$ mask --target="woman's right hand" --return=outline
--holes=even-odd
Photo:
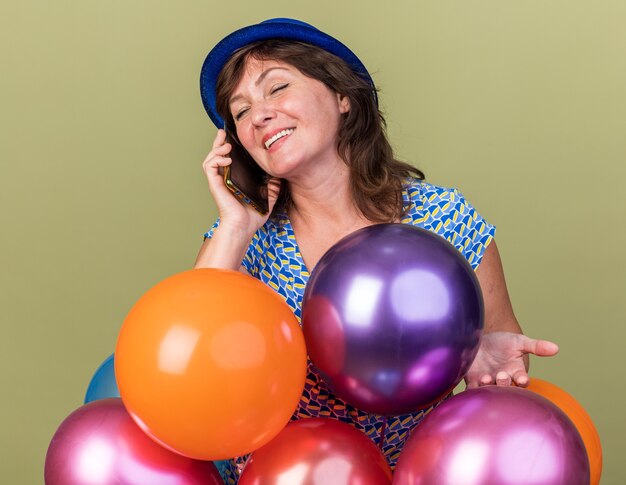
[[[280,179],[271,179],[268,185],[268,192],[269,212],[265,215],[259,213],[250,205],[238,199],[227,187],[223,179],[222,170],[233,162],[228,156],[232,147],[226,140],[226,134],[223,129],[219,129],[215,138],[212,148],[203,163],[203,169],[207,178],[211,194],[217,205],[220,218],[220,226],[226,225],[234,229],[252,234],[267,221],[280,191]]]

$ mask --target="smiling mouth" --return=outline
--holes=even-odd
[[[277,133],[265,142],[265,148],[268,149],[277,141],[293,133],[296,130],[293,128],[289,128],[291,129],[286,129],[281,131]]]

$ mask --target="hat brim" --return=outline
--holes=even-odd
[[[213,123],[219,128],[224,128],[224,121],[217,112],[216,103],[216,85],[219,74],[228,60],[238,49],[255,42],[273,39],[282,39],[299,41],[319,47],[335,55],[343,60],[350,66],[352,70],[368,82],[372,87],[373,95],[377,101],[374,83],[366,68],[356,55],[345,45],[329,35],[306,23],[290,19],[272,19],[258,24],[245,27],[230,34],[219,42],[208,54],[203,64],[200,77],[200,88],[203,105]]]

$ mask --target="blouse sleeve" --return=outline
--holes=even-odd
[[[474,270],[478,267],[484,255],[485,250],[494,237],[496,228],[485,220],[472,205],[468,202],[460,191],[453,189],[450,193],[450,211],[449,218],[450,222],[443,235],[450,242],[461,252],[471,265]]]
[[[219,225],[220,221],[219,216],[212,226],[208,231],[204,233],[204,238],[205,240],[208,238],[212,238],[214,232],[217,228]]]
[[[439,235],[454,245],[468,261],[474,270],[478,267],[484,255],[486,248],[492,240],[495,234],[495,226],[487,222],[465,198],[460,190],[432,185],[424,182],[410,184],[406,193],[406,200],[409,204],[407,216],[401,222],[422,227]]]

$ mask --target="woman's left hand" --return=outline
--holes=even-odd
[[[478,352],[474,361],[465,377],[467,388],[472,388],[485,385],[496,384],[502,386],[508,386],[514,383],[521,387],[527,387],[529,380],[527,369],[527,355],[532,354],[540,356],[552,356],[559,352],[558,345],[550,341],[533,339],[519,333],[505,332],[490,332],[483,335]]]

